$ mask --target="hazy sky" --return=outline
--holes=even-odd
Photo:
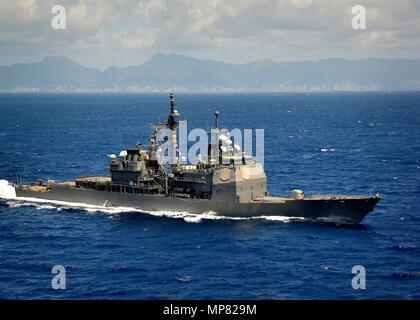
[[[356,59],[370,57],[401,58],[420,58],[420,0],[234,0],[135,0],[103,0],[99,1],[79,0],[0,0],[0,65],[9,65],[16,62],[36,62],[49,55],[59,55],[66,56],[82,64],[103,69],[110,66],[138,65],[158,52],[173,52],[199,58],[220,60],[236,63],[267,59],[278,61],[301,60],[316,60],[333,57]],[[358,4],[365,5],[367,12],[367,30],[353,30],[351,26],[352,16],[351,7]],[[51,8],[57,4],[63,5],[66,9],[67,22],[66,30],[53,30],[51,26]]]

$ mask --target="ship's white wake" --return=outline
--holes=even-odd
[[[12,185],[11,186],[7,180],[0,180],[0,198],[14,198],[16,197],[16,193],[15,189]]]
[[[5,200],[8,207],[23,207],[30,206],[35,208],[38,210],[56,210],[60,211],[65,210],[83,210],[89,213],[104,213],[112,216],[124,213],[138,213],[147,214],[158,217],[164,217],[178,219],[182,219],[188,223],[199,223],[205,220],[256,220],[277,221],[286,223],[293,221],[301,221],[305,219],[301,217],[271,216],[245,217],[237,217],[225,216],[213,211],[209,211],[197,214],[184,211],[179,211],[175,212],[169,211],[152,211],[129,207],[106,207],[93,205],[82,203],[77,203],[61,201],[22,197],[9,197]]]

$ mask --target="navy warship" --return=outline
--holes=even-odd
[[[262,165],[251,156],[236,146],[232,147],[229,138],[222,133],[219,113],[215,112],[215,128],[207,133],[214,135],[208,144],[207,155],[203,156],[196,164],[185,164],[177,162],[167,165],[158,160],[160,148],[158,134],[161,129],[171,130],[172,134],[170,139],[176,149],[176,134],[179,123],[178,118],[180,114],[175,107],[174,97],[171,92],[169,99],[169,114],[165,120],[152,126],[152,132],[146,149],[139,143],[134,148],[121,151],[118,157],[113,154],[109,155],[109,176],[92,176],[78,177],[69,182],[57,182],[53,180],[41,180],[33,184],[16,183],[8,186],[13,189],[12,196],[79,203],[105,207],[133,207],[140,210],[153,211],[188,212],[193,214],[210,213],[217,215],[231,217],[253,217],[280,216],[302,218],[311,221],[341,224],[358,224],[375,206],[380,199],[379,194],[361,196],[327,195],[306,196],[302,190],[292,190],[290,195],[285,197],[271,196],[267,189],[267,179]]]

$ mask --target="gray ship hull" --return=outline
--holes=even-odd
[[[147,195],[102,191],[91,189],[77,188],[68,184],[55,184],[50,187],[48,191],[39,192],[25,186],[16,185],[16,196],[87,204],[98,206],[115,207],[132,207],[140,210],[149,211],[189,212],[195,214],[205,213],[210,211],[222,216],[236,217],[280,216],[304,218],[312,221],[345,224],[359,224],[365,216],[374,209],[376,203],[380,200],[380,196],[322,196],[302,199],[266,197],[251,202],[243,203],[232,201],[219,201],[213,200],[180,198],[162,195]]]

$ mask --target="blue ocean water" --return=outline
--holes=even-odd
[[[254,220],[207,220],[188,222],[181,218],[157,217],[146,213],[93,211],[80,208],[0,200],[0,298],[7,299],[362,299],[420,299],[420,215],[418,207],[420,196],[420,93],[337,93],[328,94],[176,94],[177,107],[192,127],[205,127],[213,122],[213,111],[221,110],[223,126],[237,128],[265,128],[265,167],[271,194],[285,195],[295,188],[303,189],[308,194],[320,193],[363,194],[380,192],[383,198],[374,212],[367,217],[360,226],[349,228],[299,222]],[[79,175],[103,174],[107,172],[107,154],[147,139],[150,124],[167,114],[167,94],[79,94],[1,94],[0,99],[0,178],[15,182],[19,174],[26,183],[43,177],[67,180]],[[66,266],[66,290],[51,289],[52,265]],[[354,290],[351,285],[353,265],[363,265],[366,269],[366,290]]]

